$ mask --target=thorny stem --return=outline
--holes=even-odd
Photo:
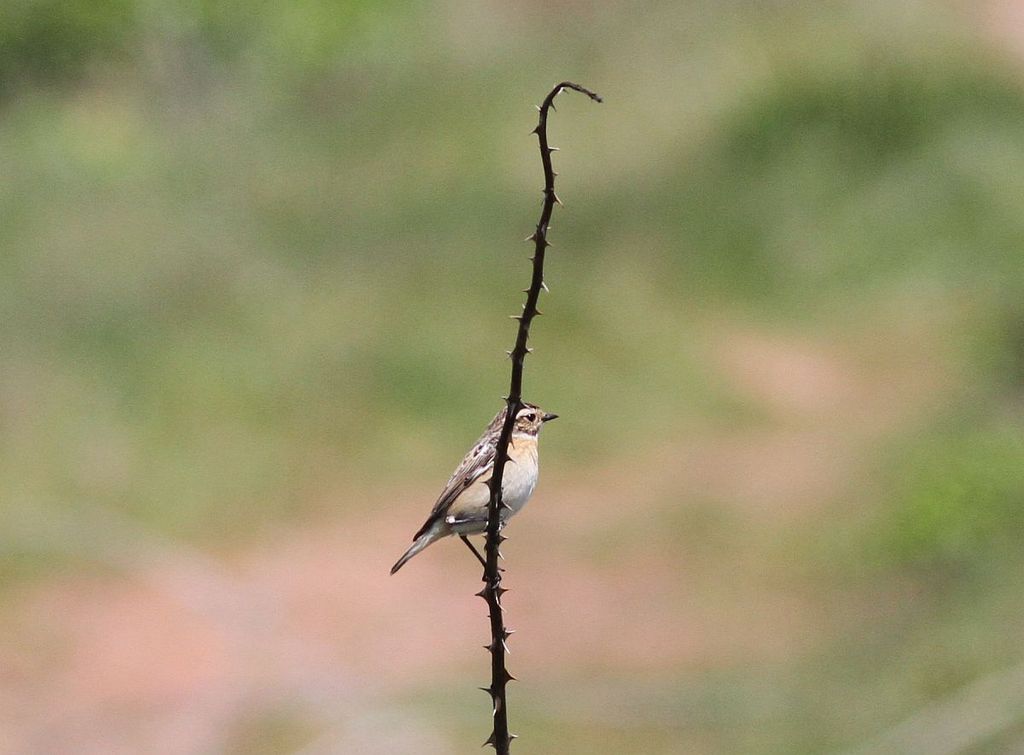
[[[555,98],[563,89],[571,89],[586,95],[596,102],[603,101],[599,95],[575,83],[563,82],[553,88],[539,107],[539,122],[534,132],[538,137],[545,182],[542,212],[535,231],[529,238],[535,246],[531,281],[521,315],[514,316],[519,322],[517,338],[510,356],[512,363],[510,389],[506,398],[507,410],[496,450],[491,481],[483,579],[485,586],[478,594],[488,602],[492,642],[487,647],[491,654],[491,686],[483,689],[491,695],[493,705],[494,729],[485,744],[491,744],[499,755],[508,755],[513,735],[509,735],[505,685],[513,678],[505,667],[506,641],[511,633],[504,625],[500,596],[506,591],[501,585],[501,571],[498,565],[500,545],[506,538],[502,535],[499,512],[508,506],[502,501],[501,490],[504,469],[508,459],[508,450],[516,415],[522,404],[522,378],[530,326],[534,317],[539,314],[537,303],[544,284],[544,265],[545,253],[548,246],[547,235],[554,204],[559,201],[554,190],[555,175],[550,157],[554,149],[548,144],[547,119]]]

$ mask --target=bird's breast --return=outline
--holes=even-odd
[[[539,466],[538,462],[537,443],[535,439],[517,439],[510,447],[509,460],[504,469],[502,485],[502,499],[514,512],[522,508],[533,493],[538,478]]]

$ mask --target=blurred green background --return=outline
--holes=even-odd
[[[512,662],[511,719],[518,753],[1007,752],[1024,746],[1024,434],[1024,4],[939,2],[430,3],[306,0],[290,3],[12,0],[0,7],[0,721],[0,752],[449,753],[474,751],[488,732],[485,606],[474,598],[478,569],[457,542],[437,545],[392,579],[386,575],[461,455],[500,405],[528,261],[525,243],[541,207],[533,107],[557,80],[577,80],[606,96],[602,106],[567,92],[550,124],[559,181],[545,296],[526,373],[526,397],[563,416],[545,431],[542,484],[507,545]]]

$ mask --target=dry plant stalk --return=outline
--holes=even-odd
[[[502,501],[501,490],[504,468],[508,460],[508,448],[517,414],[522,405],[522,380],[525,356],[531,351],[527,345],[530,327],[534,317],[540,314],[537,305],[541,289],[546,287],[544,283],[544,263],[546,249],[550,246],[547,235],[554,204],[560,202],[554,191],[555,174],[550,155],[558,149],[548,145],[547,122],[555,97],[566,88],[585,94],[597,103],[603,101],[599,95],[575,83],[563,82],[554,87],[539,107],[539,123],[533,131],[538,137],[545,182],[541,216],[534,232],[527,240],[535,243],[531,281],[521,315],[512,316],[520,322],[515,345],[510,354],[512,365],[510,388],[506,398],[507,410],[497,445],[491,480],[483,580],[486,586],[477,594],[487,601],[490,617],[491,641],[487,647],[491,655],[491,685],[483,689],[492,697],[494,725],[493,731],[485,743],[493,746],[499,755],[508,755],[513,735],[509,734],[506,695],[506,686],[513,678],[505,668],[506,642],[511,633],[504,625],[501,597],[507,590],[501,586],[500,545],[506,539],[501,533],[499,512],[508,506]]]

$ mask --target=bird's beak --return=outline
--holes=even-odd
[[[547,413],[542,416],[542,422],[547,422],[558,418],[559,415],[552,413]]]

